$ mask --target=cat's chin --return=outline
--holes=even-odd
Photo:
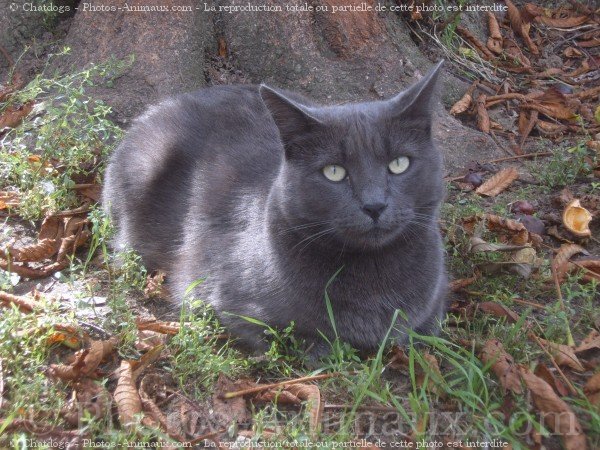
[[[402,230],[396,228],[394,229],[388,229],[377,226],[373,226],[368,228],[350,229],[344,231],[344,239],[349,247],[354,247],[362,251],[370,249],[377,250],[389,246],[398,240]]]

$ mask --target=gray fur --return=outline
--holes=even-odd
[[[104,202],[117,227],[117,246],[129,246],[140,253],[147,268],[167,271],[174,297],[181,301],[189,284],[204,277],[195,294],[212,305],[231,333],[250,349],[264,349],[262,330],[237,315],[254,317],[274,327],[285,327],[293,320],[297,336],[312,345],[316,355],[327,350],[317,330],[332,338],[324,297],[325,285],[335,272],[343,268],[328,289],[340,338],[363,352],[378,348],[396,309],[404,310],[410,327],[422,333],[435,333],[445,309],[446,280],[442,243],[437,223],[439,207],[444,195],[441,155],[431,139],[431,111],[440,65],[409,89],[387,101],[321,107],[296,94],[259,86],[218,86],[179,96],[150,109],[138,119],[110,160],[105,181]],[[326,179],[320,170],[329,163],[345,166],[349,178],[337,184]],[[409,156],[412,164],[404,174],[392,175],[386,165],[399,155]],[[376,221],[362,209],[365,205],[388,204]],[[400,331],[395,338],[405,341]]]

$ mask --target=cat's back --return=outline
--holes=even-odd
[[[278,169],[282,151],[278,131],[260,97],[256,85],[211,87],[175,97],[151,108],[136,120],[109,162],[103,196],[103,201],[119,230],[117,244],[122,247],[133,247],[141,253],[145,263],[152,268],[165,266],[164,261],[172,260],[168,253],[176,250],[183,242],[185,219],[194,203],[200,202],[206,206],[205,210],[221,217],[223,222],[240,194],[256,191],[257,195],[266,192]]]

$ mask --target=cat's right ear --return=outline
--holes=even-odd
[[[261,83],[259,89],[259,93],[278,129],[286,152],[286,156],[290,156],[294,141],[322,124],[307,107],[298,103],[279,92]]]

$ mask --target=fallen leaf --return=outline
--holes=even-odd
[[[486,364],[490,364],[492,370],[500,382],[505,391],[509,390],[518,395],[523,394],[518,368],[515,364],[514,359],[505,350],[501,342],[496,339],[490,339],[484,343],[483,347],[480,354],[481,360]]]
[[[248,421],[250,416],[246,406],[246,402],[243,396],[227,399],[223,398],[223,394],[230,391],[234,391],[240,389],[239,383],[235,383],[228,377],[220,372],[214,390],[214,394],[212,398],[213,410],[213,414],[218,423],[226,427],[230,426],[233,423],[242,423]],[[247,382],[243,387],[247,387]]]
[[[504,252],[510,252],[526,248],[526,245],[514,245],[500,244],[490,243],[476,236],[474,236],[469,239],[469,251],[474,253],[481,252],[493,252],[497,251]]]
[[[29,102],[19,106],[10,106],[5,109],[0,115],[0,130],[6,127],[13,128],[17,127],[23,120],[32,110],[34,105],[33,101]]]
[[[556,255],[552,261],[552,267],[559,281],[563,281],[569,269],[569,261],[571,257],[579,253],[588,254],[586,250],[580,246],[576,244],[563,244],[559,249]]]
[[[490,121],[488,113],[486,107],[486,94],[480,94],[477,98],[476,104],[477,118],[477,125],[479,130],[485,133],[490,133]]]
[[[144,289],[144,296],[147,298],[157,297],[160,298],[167,298],[167,293],[164,284],[166,273],[159,270],[154,273],[148,275],[146,279],[146,285]]]
[[[539,363],[536,367],[534,371],[535,375],[547,382],[554,390],[559,396],[564,397],[568,395],[569,391],[562,382],[556,377],[554,375],[546,365]]]
[[[133,371],[129,361],[123,360],[120,367],[117,371],[118,380],[116,389],[113,394],[114,399],[116,403],[118,411],[119,421],[125,428],[135,425],[135,416],[142,413],[142,407],[141,400],[138,393],[133,375]]]
[[[585,259],[576,261],[570,263],[570,271],[573,273],[581,273],[582,276],[581,281],[588,283],[595,281],[600,282],[600,259]]]
[[[488,11],[487,14],[488,18],[489,36],[487,43],[488,49],[495,53],[499,55],[502,53],[502,36],[500,32],[500,28],[497,20],[494,14]]]
[[[460,35],[475,48],[484,59],[493,59],[494,55],[488,49],[476,36],[467,29],[460,25],[457,25],[455,31]]]
[[[82,333],[76,327],[69,325],[63,325],[57,324],[52,327],[55,331],[47,338],[47,342],[48,346],[58,344],[64,345],[72,349],[78,349],[81,347],[83,339],[82,338]]]
[[[311,436],[315,438],[319,431],[322,419],[323,409],[324,406],[321,400],[321,395],[318,386],[313,384],[292,384],[284,389],[302,400],[306,402],[309,413],[309,428]]]
[[[500,171],[477,188],[475,192],[481,195],[493,197],[499,194],[507,188],[518,178],[519,174],[517,169],[513,167],[509,167]]]
[[[138,330],[149,330],[164,334],[173,335],[178,335],[180,328],[180,323],[171,321],[172,322],[165,321],[149,320],[145,320],[138,318],[136,321],[136,323]]]
[[[92,376],[102,361],[112,353],[117,342],[117,338],[111,338],[104,341],[92,341],[89,348],[83,350],[77,353],[75,361],[69,365],[62,365],[51,364],[49,368],[48,374],[53,377],[68,381]]]
[[[85,417],[104,418],[110,410],[111,400],[111,396],[102,383],[86,378],[75,383],[72,397],[60,411],[61,416],[72,426],[76,427],[85,426],[80,420]]]
[[[36,301],[27,297],[21,296],[17,296],[0,290],[0,305],[4,307],[9,307],[14,304],[20,311],[25,312],[31,312],[38,308],[39,306]]]
[[[588,380],[583,388],[585,394],[591,403],[597,407],[600,407],[600,372],[597,372]]]
[[[473,100],[472,96],[475,89],[478,84],[476,80],[468,89],[461,99],[456,102],[451,108],[449,113],[452,115],[460,114],[468,110],[471,105]]]
[[[566,450],[585,450],[587,447],[586,439],[581,426],[569,405],[557,396],[553,389],[547,382],[533,374],[526,367],[520,367],[521,377],[530,391],[532,396],[533,402],[542,415],[547,426],[552,430],[562,436]]]
[[[0,210],[11,208],[19,205],[20,201],[18,192],[6,191],[0,191]]]
[[[509,0],[504,0],[507,8],[507,14],[512,28],[516,34],[522,37],[531,53],[535,54],[535,55],[539,54],[539,50],[529,35],[530,27],[530,23],[527,22],[517,7]]]
[[[506,318],[508,323],[516,323],[519,318],[518,314],[511,310],[507,307],[497,302],[491,302],[487,302],[475,303],[476,309],[488,314],[501,318]]]
[[[586,209],[581,206],[579,199],[576,199],[567,205],[563,212],[562,219],[566,229],[576,236],[581,237],[587,237],[591,236],[591,231],[589,228],[589,224],[592,219],[591,213]]]
[[[585,369],[575,354],[574,349],[566,345],[553,342],[540,338],[539,341],[546,346],[549,352],[553,357],[555,361],[558,365],[569,367],[577,371],[584,373]]]
[[[577,354],[586,352],[590,350],[600,350],[600,333],[596,330],[592,330],[584,340],[574,350]]]
[[[453,280],[450,282],[449,286],[449,290],[452,292],[456,292],[468,286],[474,282],[480,277],[477,274],[471,277]]]
[[[142,404],[136,386],[136,381],[142,371],[159,358],[164,346],[160,345],[152,349],[141,357],[139,361],[131,361],[123,360],[120,367],[116,372],[118,380],[113,396],[116,404],[120,423],[125,427],[128,428],[135,424],[135,416],[142,413]]]

